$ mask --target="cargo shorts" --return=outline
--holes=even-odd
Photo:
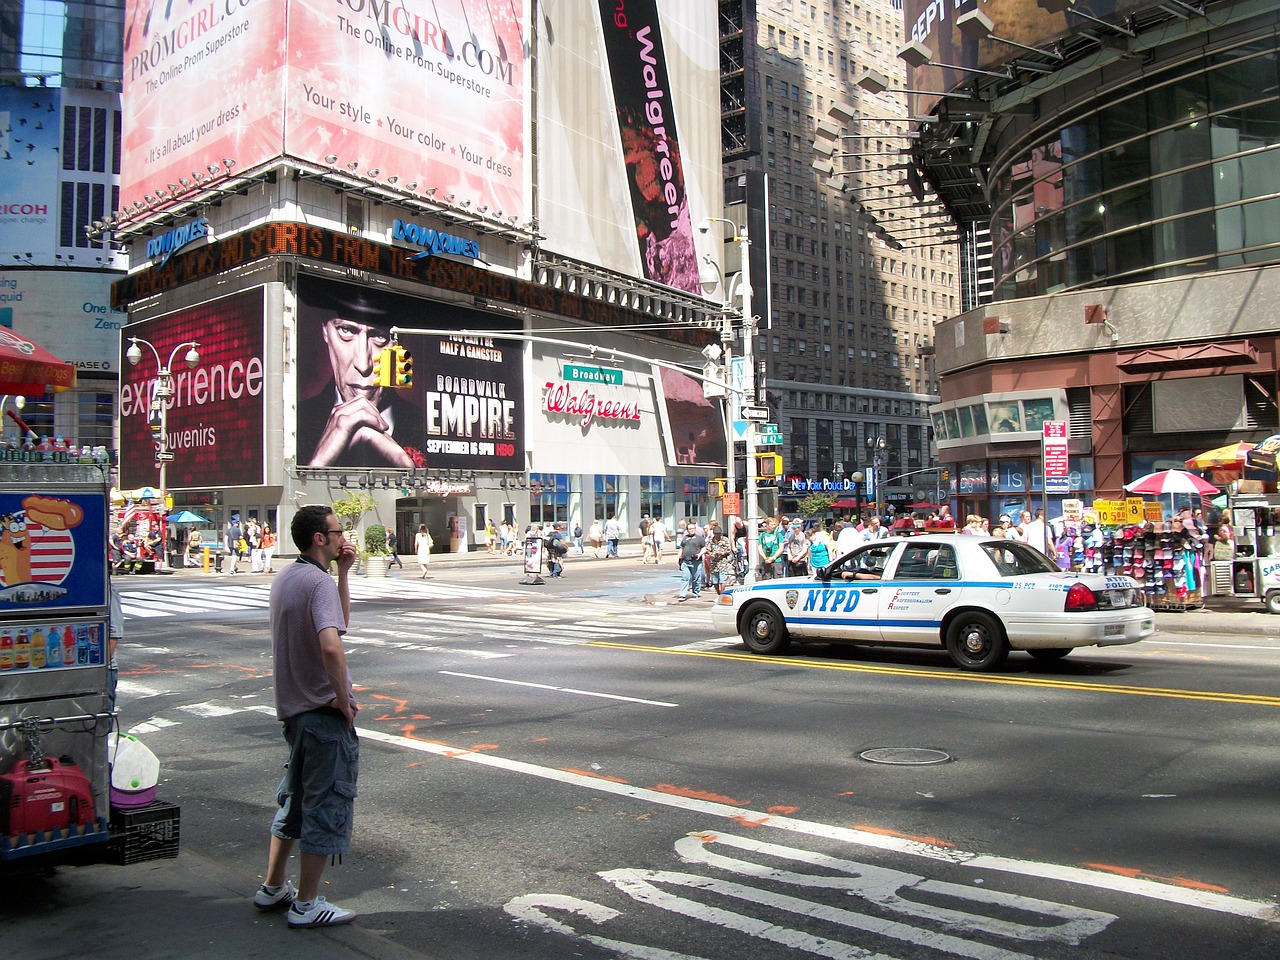
[[[285,720],[283,733],[290,750],[285,772],[277,792],[278,809],[271,826],[272,834],[282,839],[299,841],[302,853],[340,856],[349,850],[353,821],[353,806],[357,793],[359,742],[354,729],[339,711],[328,707],[302,713]]]

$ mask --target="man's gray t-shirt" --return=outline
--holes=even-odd
[[[329,705],[336,695],[325,670],[318,634],[325,628],[335,627],[341,636],[347,629],[337,585],[329,573],[314,563],[303,560],[288,564],[274,577],[270,595],[270,614],[274,670],[274,685],[278,718],[284,720],[304,712]],[[349,674],[347,680],[350,694],[351,683]]]

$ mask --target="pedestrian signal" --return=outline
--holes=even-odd
[[[755,457],[756,461],[756,475],[758,480],[775,481],[782,471],[782,458],[779,454],[771,453],[757,453]]]
[[[708,482],[711,488],[711,495],[717,499],[721,499],[724,495],[727,482],[727,478],[711,478]]]
[[[374,359],[372,373],[374,382],[380,386],[387,387],[392,386],[392,380],[394,369],[394,358],[392,348],[388,347],[381,350]]]

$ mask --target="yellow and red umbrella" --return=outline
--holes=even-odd
[[[1248,442],[1236,442],[1207,451],[1186,460],[1185,465],[1188,470],[1243,470],[1248,452],[1256,445]]]

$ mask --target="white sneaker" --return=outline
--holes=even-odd
[[[292,928],[305,928],[346,924],[352,922],[356,917],[355,913],[328,902],[323,896],[318,896],[307,905],[294,900],[288,912],[288,925]]]
[[[290,906],[294,901],[297,893],[296,889],[290,881],[286,880],[275,892],[270,891],[265,884],[261,885],[254,895],[253,902],[258,909],[265,911],[281,910]]]

